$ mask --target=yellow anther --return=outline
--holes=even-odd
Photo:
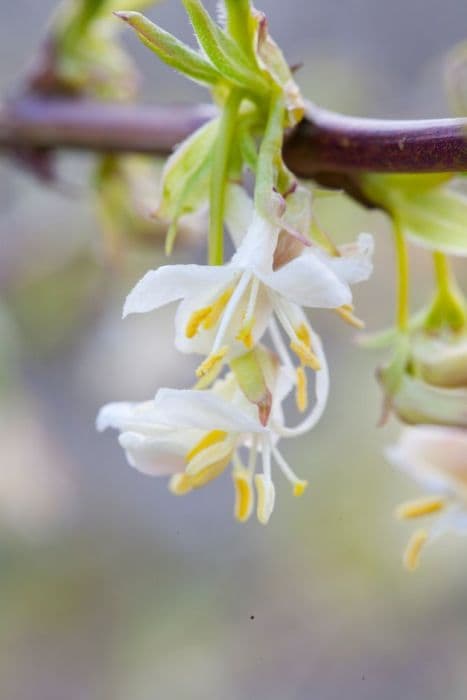
[[[190,477],[184,473],[179,473],[172,476],[169,482],[169,488],[170,492],[176,495],[184,495],[192,490],[192,486]]]
[[[415,571],[419,565],[420,555],[422,549],[428,539],[428,534],[425,530],[421,529],[415,532],[411,537],[405,550],[403,560],[405,568],[409,571]]]
[[[360,319],[353,314],[354,307],[351,305],[344,305],[335,309],[335,310],[340,317],[347,323],[352,326],[358,329],[362,329],[365,327],[365,323]]]
[[[438,498],[421,498],[404,503],[398,506],[395,512],[395,516],[399,519],[406,519],[417,518],[439,512],[445,507],[445,500]]]
[[[217,364],[223,360],[228,351],[228,347],[224,345],[219,351],[208,356],[203,362],[196,370],[196,375],[199,379],[204,376],[216,367]]]
[[[309,483],[305,480],[299,480],[294,483],[293,490],[293,494],[298,497],[302,495],[305,491]]]
[[[313,351],[302,342],[292,341],[290,345],[291,350],[297,355],[303,365],[309,366],[312,370],[318,371],[321,367],[320,363],[317,357]]]
[[[262,524],[267,524],[273,511],[275,499],[275,490],[273,482],[269,479],[266,479],[263,474],[257,474],[255,477],[255,483],[257,494],[257,519]]]
[[[296,389],[296,404],[299,411],[303,413],[307,409],[308,403],[307,380],[305,369],[301,366],[298,366],[296,372],[296,380],[297,384]]]
[[[255,321],[254,316],[247,321],[243,323],[236,338],[238,340],[243,343],[248,350],[252,349],[254,345],[254,341],[252,331]]]
[[[185,330],[185,334],[187,338],[193,338],[198,332],[203,322],[210,313],[212,306],[207,306],[209,307],[204,307],[197,310],[192,313],[187,323]]]
[[[194,457],[187,465],[186,472],[189,477],[192,488],[199,488],[203,486],[219,476],[225,469],[231,460],[233,448],[231,444],[223,443],[218,443],[210,446]]]
[[[185,456],[186,461],[189,462],[197,455],[203,451],[207,448],[215,444],[223,441],[227,436],[227,432],[220,430],[213,430],[204,435],[203,437]]]
[[[233,293],[233,286],[223,292],[216,300],[210,308],[208,313],[203,320],[202,325],[204,329],[208,330],[214,327],[217,322],[222,314]]]
[[[311,349],[311,339],[310,332],[307,326],[303,322],[296,330],[296,336],[307,348]]]
[[[244,522],[248,520],[252,512],[254,499],[251,479],[251,475],[245,470],[235,470],[232,474],[235,492],[235,501],[234,514],[236,519],[241,522]]]

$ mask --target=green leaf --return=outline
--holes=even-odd
[[[394,217],[405,236],[424,247],[456,255],[467,255],[467,197],[446,187],[453,175],[444,173],[428,175],[364,175],[361,180],[363,188],[368,197],[381,206]]]
[[[209,182],[209,169],[208,165],[219,126],[219,118],[210,121],[201,127],[185,140],[167,161],[162,174],[162,195],[157,212],[159,216],[170,220],[195,210],[207,199]]]
[[[263,94],[269,90],[269,85],[261,73],[255,69],[255,65],[248,61],[244,53],[239,48],[213,21],[199,0],[182,0],[194,29],[199,45],[214,65],[225,78],[238,85],[256,94]]]
[[[160,59],[173,68],[195,81],[210,85],[214,85],[223,79],[221,74],[207,61],[198,53],[178,40],[172,35],[159,27],[138,12],[115,12],[117,16],[130,25],[136,32],[142,43],[158,55]]]

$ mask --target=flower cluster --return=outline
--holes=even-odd
[[[179,302],[175,317],[175,344],[178,351],[201,355],[194,388],[186,390],[160,389],[153,400],[142,403],[112,403],[102,408],[97,421],[98,430],[114,427],[130,464],[145,473],[170,476],[169,487],[174,494],[185,494],[208,483],[231,465],[236,497],[235,516],[243,522],[251,515],[255,498],[258,521],[267,523],[274,507],[275,493],[272,470],[274,464],[292,485],[295,496],[303,493],[307,482],[296,475],[279,450],[279,440],[304,434],[313,428],[323,413],[329,390],[329,375],[320,339],[310,323],[304,309],[330,308],[346,321],[360,328],[361,322],[353,314],[351,285],[367,279],[371,273],[373,242],[370,234],[361,234],[356,242],[338,247],[313,240],[312,192],[289,172],[280,156],[284,129],[297,123],[305,111],[300,93],[281,52],[268,33],[266,19],[245,0],[226,0],[223,27],[215,24],[198,0],[183,0],[202,52],[197,53],[135,11],[117,13],[162,60],[196,81],[210,87],[220,113],[181,144],[165,166],[156,215],[170,222],[166,245],[167,253],[172,249],[181,217],[209,206],[209,265],[168,265],[148,272],[128,295],[123,315],[150,312],[172,302]],[[302,420],[295,426],[286,425],[283,404],[292,393]],[[225,227],[235,250],[229,262],[223,260]],[[247,167],[254,175],[254,192],[251,198],[242,180]]]
[[[428,497],[406,503],[396,510],[397,518],[410,519],[437,516],[435,524],[417,530],[410,539],[404,555],[404,563],[410,571],[417,567],[422,546],[448,530],[467,533],[466,481],[467,477],[467,302],[455,278],[448,255],[467,256],[467,197],[452,187],[453,176],[449,174],[436,175],[364,176],[363,185],[368,196],[382,205],[393,219],[399,273],[397,327],[368,339],[366,344],[373,347],[393,346],[392,358],[377,374],[384,393],[383,419],[392,412],[400,422],[410,427],[403,428],[399,441],[387,450],[388,460],[408,473],[431,493]],[[429,249],[434,257],[435,291],[429,305],[411,317],[409,311],[409,269],[407,251],[407,240]]]

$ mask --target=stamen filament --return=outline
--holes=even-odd
[[[278,465],[282,472],[289,482],[293,485],[294,495],[298,496],[302,495],[306,488],[309,483],[305,480],[299,479],[290,466],[276,447],[272,447],[272,453]]]
[[[212,348],[212,354],[218,352],[237,307],[251,279],[252,273],[246,270],[239,279],[222,316],[218,330]]]

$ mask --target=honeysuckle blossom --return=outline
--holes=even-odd
[[[415,519],[425,516],[431,516],[434,520],[429,527],[416,530],[409,542],[404,555],[404,564],[411,571],[417,567],[422,547],[444,533],[452,531],[467,535],[467,431],[460,428],[451,428],[429,425],[420,425],[404,429],[397,443],[386,450],[386,456],[392,464],[406,472],[428,492],[428,496],[405,503],[398,507],[396,514],[400,519]]]
[[[274,507],[275,489],[272,477],[272,464],[276,464],[293,486],[294,495],[302,495],[308,482],[298,479],[278,449],[277,442],[285,431],[282,402],[291,390],[293,381],[289,373],[281,367],[276,373],[269,417],[262,423],[256,406],[245,398],[232,372],[215,382],[209,391],[164,389],[158,391],[154,400],[141,403],[110,403],[102,408],[97,419],[97,428],[101,431],[109,427],[120,430],[119,441],[131,465],[143,473],[158,476],[170,476],[169,488],[175,494],[181,495],[206,484],[221,474],[229,464],[233,464],[232,475],[235,488],[235,515],[239,521],[246,521],[252,512],[254,501],[253,482],[256,488],[258,521],[266,525]],[[242,452],[247,452],[246,465],[242,460]],[[257,472],[257,462],[260,455],[262,466]]]
[[[315,246],[303,247],[299,254],[278,265],[276,254],[288,247],[278,237],[288,234],[253,210],[247,230],[230,262],[222,266],[184,265],[168,265],[148,272],[137,284],[127,297],[123,314],[148,312],[171,302],[181,300],[176,315],[176,347],[183,352],[204,354],[208,357],[197,370],[198,377],[203,377],[222,365],[222,361],[236,356],[253,347],[263,335],[274,313],[289,340],[290,348],[304,366],[308,366],[316,370],[319,366],[311,341],[310,328],[301,307],[341,309],[343,313],[350,313],[352,298],[350,284],[367,279],[371,272],[372,236],[361,233],[356,244],[343,247],[335,257]],[[244,212],[236,221],[245,221],[247,217]],[[292,246],[295,251],[294,239],[289,236]],[[232,237],[239,240],[238,230]],[[235,223],[230,225],[231,230],[237,228]]]

